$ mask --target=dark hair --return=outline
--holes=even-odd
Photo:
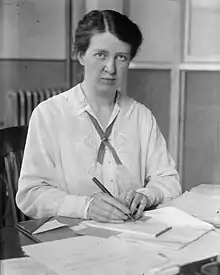
[[[74,50],[75,54],[81,53],[85,53],[88,48],[90,44],[90,40],[93,35],[97,33],[103,33],[108,31],[115,36],[120,40],[127,43],[131,46],[131,59],[134,58],[141,44],[143,39],[142,34],[138,26],[127,17],[127,16],[113,10],[92,10],[84,16],[82,20],[79,21],[76,31],[75,35]]]

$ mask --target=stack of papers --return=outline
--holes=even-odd
[[[85,275],[89,274],[93,275],[114,274],[126,275],[141,274],[150,275],[161,274],[160,271],[172,265],[171,261],[165,257],[138,245],[138,246],[113,237],[107,239],[89,236],[82,236],[80,237],[72,238],[49,242],[32,245],[23,247],[23,250],[34,259],[61,275]]]
[[[149,247],[157,251],[161,251],[163,249],[175,250],[179,250],[197,240],[210,231],[214,229],[214,226],[198,219],[181,210],[174,207],[166,207],[150,211],[146,211],[145,215],[150,216],[156,218],[162,222],[169,224],[172,228],[171,230],[161,235],[157,238],[153,240],[145,240],[142,238],[140,242],[144,243]],[[122,235],[123,238],[128,238],[128,236]]]
[[[161,249],[167,249],[178,250],[198,239],[205,234],[210,231],[214,229],[214,226],[198,219],[174,207],[165,207],[163,208],[157,209],[145,212],[144,218],[139,221],[134,222],[126,222],[122,224],[99,223],[94,221],[86,221],[82,223],[84,226],[91,227],[95,227],[100,229],[108,229],[112,231],[118,231],[120,234],[117,235],[118,238],[128,241],[132,243],[141,244],[156,251],[161,251]]]

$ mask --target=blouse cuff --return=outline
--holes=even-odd
[[[57,215],[60,216],[70,217],[84,219],[84,215],[85,209],[87,205],[89,198],[89,197],[84,196],[66,195],[68,196],[63,197],[60,202],[58,208]]]
[[[86,204],[84,212],[84,219],[90,220],[91,219],[88,212],[89,208],[91,204],[94,199],[93,196],[92,198],[88,198],[87,204]]]

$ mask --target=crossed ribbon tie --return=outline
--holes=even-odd
[[[110,143],[109,141],[109,137],[111,134],[114,123],[117,117],[117,115],[111,123],[107,128],[105,132],[103,131],[95,117],[90,114],[90,113],[86,111],[91,121],[99,135],[101,139],[101,143],[98,150],[97,161],[98,162],[103,165],[103,161],[105,152],[105,147],[108,147],[112,154],[115,160],[118,165],[122,164],[122,163],[117,154],[114,148]]]

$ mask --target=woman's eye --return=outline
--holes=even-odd
[[[123,62],[126,62],[128,60],[127,56],[123,55],[118,55],[118,59]]]
[[[104,53],[100,52],[99,52],[95,54],[96,57],[100,59],[104,59],[105,57]]]

